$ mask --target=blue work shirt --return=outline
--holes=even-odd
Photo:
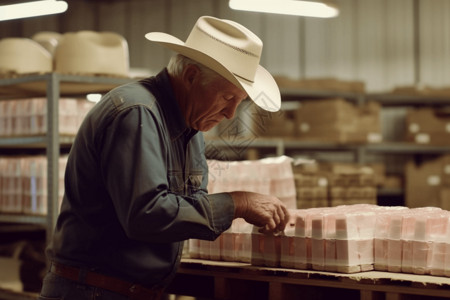
[[[79,130],[71,149],[65,173],[65,192],[52,243],[47,250],[48,259],[69,265],[83,267],[149,287],[166,285],[174,275],[180,260],[184,240],[191,238],[213,240],[229,227],[234,217],[234,206],[231,196],[225,193],[207,195],[208,172],[205,156],[205,145],[202,133],[187,127],[174,95],[167,70],[163,69],[157,76],[117,87],[104,96],[87,115]]]

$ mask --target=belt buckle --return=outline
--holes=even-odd
[[[143,289],[141,285],[135,284],[134,284],[129,287],[130,299],[136,300],[153,299],[151,298],[147,298],[150,297],[148,296],[153,297],[153,295],[145,295],[145,293],[142,293]]]

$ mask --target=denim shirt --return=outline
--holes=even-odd
[[[117,277],[150,287],[167,284],[173,276],[179,263],[184,240],[191,238],[213,240],[230,227],[234,214],[234,206],[230,194],[224,193],[207,195],[208,170],[204,153],[205,147],[202,133],[188,128],[176,101],[166,69],[156,76],[115,88],[103,97],[88,114],[80,128],[70,152],[65,173],[65,192],[52,243],[46,251],[49,259],[62,263],[92,269],[104,274]]]

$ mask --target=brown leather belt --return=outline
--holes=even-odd
[[[143,286],[135,284],[113,277],[90,271],[83,272],[83,270],[79,268],[60,264],[53,261],[50,270],[53,273],[64,278],[77,282],[111,291],[122,295],[127,296],[131,299],[142,300],[159,300],[163,292],[163,289],[150,289]]]

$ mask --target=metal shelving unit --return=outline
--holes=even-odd
[[[450,105],[450,99],[449,97],[429,95],[418,95],[396,94],[390,94],[381,93],[377,94],[367,94],[364,99],[376,101],[385,106],[437,106]]]
[[[47,188],[48,197],[47,204],[47,216],[37,216],[13,214],[0,214],[0,222],[41,224],[46,226],[47,234],[47,241],[51,237],[58,213],[58,164],[61,146],[70,146],[73,141],[74,137],[68,136],[60,136],[58,120],[60,96],[79,95],[96,92],[106,92],[119,85],[133,81],[133,79],[117,77],[97,76],[74,75],[54,73],[46,73],[3,78],[0,79],[0,99],[5,101],[33,96],[45,96],[47,100],[47,134],[43,136],[17,137],[0,137],[0,150],[3,148],[40,148],[46,150],[48,171]]]
[[[284,101],[294,101],[304,99],[308,99],[315,98],[313,99],[326,98],[343,98],[358,104],[363,104],[366,98],[363,93],[353,92],[340,91],[322,90],[306,89],[296,88],[280,88],[280,92]]]

